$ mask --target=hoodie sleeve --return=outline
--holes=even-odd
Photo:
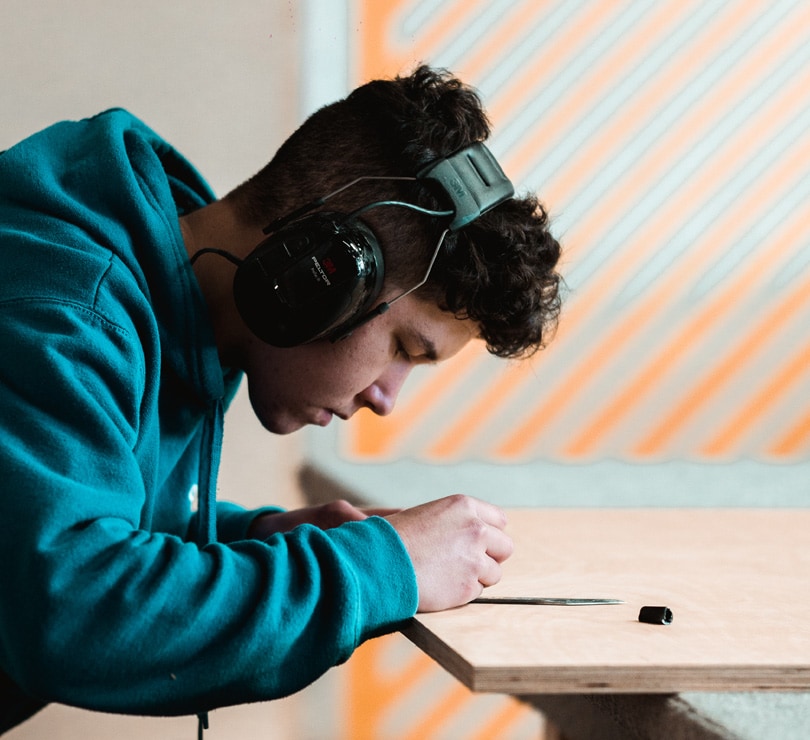
[[[278,513],[285,510],[280,507],[269,506],[251,510],[229,502],[216,502],[216,518],[217,538],[218,542],[229,543],[245,539],[250,526],[255,518],[264,514]]]
[[[129,325],[112,323],[105,312],[63,299],[20,300],[0,297],[0,560],[0,661],[5,672],[32,697],[100,710],[138,714],[187,714],[236,703],[279,697],[298,690],[347,657],[365,638],[394,629],[416,611],[416,583],[410,560],[395,530],[384,519],[374,518],[324,532],[308,525],[264,542],[239,540],[247,515],[225,505],[219,511],[227,541],[202,548],[175,535],[145,531],[140,525],[151,494],[142,471],[156,443],[144,426],[143,408],[156,392],[145,369],[141,340]]]

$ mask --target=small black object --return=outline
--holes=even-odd
[[[673,613],[667,606],[643,606],[640,611],[638,618],[640,622],[655,624],[660,624],[667,625],[672,623],[673,619]]]

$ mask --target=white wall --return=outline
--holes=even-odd
[[[257,171],[299,122],[301,21],[297,3],[248,0],[140,0],[136,3],[107,0],[1,0],[0,17],[3,33],[0,57],[0,149],[59,119],[84,117],[113,106],[125,106],[168,139],[197,165],[219,195]],[[297,439],[272,437],[258,426],[242,392],[227,419],[225,448],[220,479],[220,496],[252,505],[275,503],[289,507],[299,499],[293,476],[300,453]],[[35,718],[5,736],[12,740],[88,740],[116,738],[188,739],[197,735],[193,719],[143,719],[116,717],[51,706]],[[288,701],[213,712],[208,740],[295,737],[297,705]]]

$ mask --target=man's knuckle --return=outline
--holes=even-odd
[[[489,529],[488,525],[480,519],[474,518],[468,523],[468,530],[475,543],[480,543],[486,539],[488,535]]]
[[[346,499],[337,499],[326,504],[325,505],[325,510],[331,513],[335,513],[339,514],[349,512],[353,507]]]

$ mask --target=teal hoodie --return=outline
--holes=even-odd
[[[263,542],[245,539],[250,521],[261,512],[214,501],[223,414],[242,377],[220,365],[205,305],[186,256],[177,217],[214,199],[204,180],[176,150],[126,111],[112,110],[83,121],[57,124],[0,153],[0,485],[0,732],[51,700],[97,710],[137,714],[191,714],[226,705],[280,697],[300,689],[349,655],[365,638],[395,629],[416,611],[415,574],[400,539],[388,522],[377,517],[325,531],[306,525]]]

